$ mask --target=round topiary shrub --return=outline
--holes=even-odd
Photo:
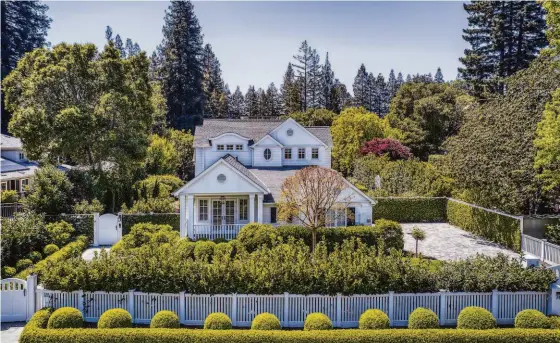
[[[115,308],[116,309],[111,309],[104,312],[99,319],[97,324],[98,328],[102,329],[121,328],[128,328],[132,327],[132,318],[129,312],[123,309]]]
[[[237,236],[237,240],[250,252],[254,251],[263,245],[266,245],[267,247],[271,247],[277,239],[278,232],[272,225],[266,224],[254,223],[250,223],[242,227],[242,228]]]
[[[22,259],[16,262],[16,269],[17,271],[21,271],[26,269],[33,265],[33,262],[29,259]]]
[[[53,244],[49,244],[43,249],[43,253],[47,256],[48,256],[58,251],[59,249],[59,247],[57,245]]]
[[[390,319],[386,313],[378,309],[369,309],[363,313],[360,317],[359,322],[359,329],[388,329],[390,326]]]
[[[304,323],[304,331],[319,330],[329,330],[333,328],[332,323],[328,316],[322,313],[312,313],[307,316]]]
[[[1,271],[1,277],[4,278],[9,278],[14,276],[17,272],[15,268],[14,267],[4,266]]]
[[[219,312],[215,312],[208,315],[204,322],[204,329],[217,330],[227,330],[232,328],[232,322],[230,318],[224,313]]]
[[[178,316],[174,312],[170,311],[163,310],[156,313],[152,319],[150,323],[150,328],[180,328],[180,322]]]
[[[268,313],[261,313],[254,318],[252,322],[251,329],[254,330],[281,330],[281,324],[278,318],[274,314]]]
[[[47,324],[47,328],[50,329],[76,328],[81,328],[83,325],[83,317],[81,312],[77,309],[70,307],[63,307],[54,311],[50,317]]]
[[[480,307],[473,306],[464,308],[460,313],[457,320],[457,329],[466,329],[485,330],[495,328],[497,324],[496,320],[492,314],[492,313],[485,309]]]
[[[432,310],[425,308],[419,307],[410,314],[408,324],[408,328],[413,329],[426,329],[439,328],[439,322],[438,317]]]
[[[42,256],[40,252],[36,251],[33,251],[26,255],[27,260],[28,259],[30,259],[34,264],[42,259]]]
[[[214,250],[216,245],[214,242],[210,241],[197,241],[195,247],[194,251],[194,255],[196,259],[203,260],[209,262],[214,254]]]
[[[515,318],[515,328],[538,329],[546,329],[551,328],[551,319],[549,318],[540,311],[531,309],[520,311]]]
[[[234,256],[233,253],[233,248],[230,244],[226,243],[217,243],[214,250],[214,255],[217,259],[218,256]]]

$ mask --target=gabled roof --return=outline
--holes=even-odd
[[[228,154],[220,158],[229,164],[234,168],[240,172],[246,177],[258,185],[262,188],[266,190],[268,190],[268,188],[259,178],[249,171],[249,169],[247,168],[234,157],[232,155]]]
[[[252,140],[251,144],[260,140],[284,122],[286,120],[274,120],[232,119],[205,119],[202,126],[195,127],[194,142],[194,147],[209,147],[211,139],[227,133],[234,133]],[[315,136],[327,146],[333,146],[332,138],[329,127],[303,127]]]
[[[3,134],[1,134],[0,137],[0,147],[3,149],[22,149],[23,145],[20,139],[19,138]]]

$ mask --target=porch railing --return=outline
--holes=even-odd
[[[536,256],[540,258],[544,262],[551,265],[560,265],[560,246],[547,242],[544,240],[536,238],[522,234],[522,248],[523,252],[531,254]]]
[[[13,217],[15,213],[22,212],[23,208],[22,204],[18,203],[2,203],[0,206],[1,217],[9,218]]]
[[[194,240],[204,238],[211,240],[219,238],[223,238],[227,240],[232,240],[236,238],[240,230],[245,224],[226,224],[222,225],[200,224],[196,224],[193,226],[194,232]]]

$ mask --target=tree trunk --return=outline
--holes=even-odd
[[[418,240],[416,240],[416,256],[418,259]]]
[[[314,251],[316,246],[316,233],[317,229],[315,228],[313,228],[312,233],[312,244],[311,251]]]

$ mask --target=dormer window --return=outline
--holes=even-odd
[[[238,144],[235,146],[235,150],[239,151],[243,150],[243,146],[242,144]]]
[[[224,145],[222,144],[218,144],[217,146],[217,150],[219,151],[223,151],[224,149]]]
[[[232,144],[228,144],[227,147],[227,151],[233,151],[234,145]]]
[[[271,150],[268,148],[267,147],[264,151],[264,157],[266,160],[270,160],[271,158]]]

